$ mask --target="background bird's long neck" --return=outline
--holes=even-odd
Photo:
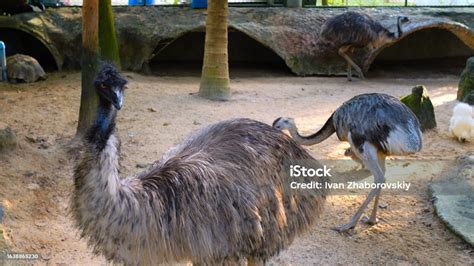
[[[317,132],[309,136],[304,136],[300,135],[296,127],[297,126],[290,127],[289,131],[292,137],[298,144],[303,145],[312,145],[317,144],[323,141],[332,135],[335,131],[335,129],[333,123],[333,116],[331,116],[326,122],[322,128]]]
[[[300,134],[299,133],[296,127],[292,127],[289,131],[291,136],[295,141],[297,143],[301,145],[305,145],[307,146],[317,144],[324,140],[325,139],[315,138],[314,139],[313,135],[309,136],[304,136]]]

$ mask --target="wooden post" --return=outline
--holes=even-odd
[[[82,65],[81,88],[81,101],[77,134],[81,135],[85,133],[92,123],[95,118],[98,102],[98,97],[93,86],[93,81],[97,72],[98,67],[99,45],[99,9],[98,0],[84,0],[82,11],[82,56],[81,61]]]

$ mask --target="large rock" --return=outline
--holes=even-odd
[[[469,243],[474,247],[474,177],[473,173],[474,165],[474,153],[470,153],[465,156],[458,159],[453,167],[447,170],[443,176],[437,181],[433,182],[430,187],[434,200],[434,205],[437,215],[445,222],[447,226]]]
[[[0,122],[0,151],[1,151],[14,148],[16,145],[16,138],[11,128],[7,126],[7,125]]]
[[[465,68],[461,74],[458,90],[457,95],[457,99],[460,101],[465,102],[471,105],[474,105],[474,57],[472,57],[467,60]]]
[[[46,78],[46,74],[41,66],[38,61],[34,58],[30,56],[21,54],[16,54],[7,58],[6,61],[7,62],[8,78],[11,83],[25,82],[28,83],[36,82],[37,80],[41,80]]]
[[[412,90],[412,94],[405,96],[400,100],[411,109],[417,117],[420,123],[422,131],[432,129],[436,127],[436,122],[433,105],[429,97],[427,89],[421,85],[417,85]]]

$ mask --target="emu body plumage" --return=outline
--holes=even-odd
[[[308,153],[287,136],[265,124],[247,119],[237,119],[220,122],[192,133],[180,144],[171,149],[144,172],[123,179],[119,179],[119,155],[120,145],[115,133],[115,123],[116,109],[101,96],[101,105],[96,123],[90,129],[86,139],[85,150],[76,168],[74,178],[74,190],[71,207],[75,223],[96,254],[103,254],[108,261],[130,265],[142,265],[191,261],[198,264],[218,264],[245,260],[264,261],[290,244],[296,235],[311,226],[322,211],[326,192],[321,190],[310,193],[299,193],[285,184],[290,182],[283,165],[305,161],[315,165],[319,165]],[[98,80],[111,79],[110,74],[102,78],[99,74]]]
[[[356,96],[342,104],[330,117],[319,131],[309,136],[300,135],[292,118],[279,118],[274,121],[273,126],[278,129],[287,129],[295,141],[302,145],[312,145],[320,143],[335,133],[339,140],[349,142],[351,150],[346,150],[346,154],[355,157],[356,162],[362,162],[364,166],[372,172],[376,183],[385,183],[385,157],[391,155],[403,155],[418,152],[422,147],[422,136],[419,121],[410,109],[393,96],[376,93],[369,93]],[[355,227],[367,205],[375,198],[373,211],[368,222],[375,225],[380,189],[374,189],[369,194],[350,222],[334,229],[338,231],[345,231]]]

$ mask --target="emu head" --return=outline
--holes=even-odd
[[[100,98],[105,101],[110,103],[118,110],[122,109],[124,90],[126,87],[127,81],[117,70],[114,66],[108,63],[104,63],[101,68],[94,82],[94,86],[97,91]]]
[[[279,118],[278,118],[273,122],[272,127],[276,129],[281,131],[286,129],[287,130],[294,129],[296,126],[293,118],[281,117]]]

